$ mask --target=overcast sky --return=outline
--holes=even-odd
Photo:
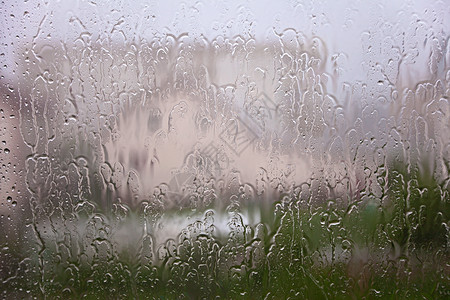
[[[429,29],[434,32],[443,31],[445,37],[450,26],[450,1],[393,1],[389,0],[381,1],[297,1],[291,0],[269,1],[177,1],[101,1],[91,0],[87,1],[29,1],[10,1],[2,7],[0,25],[1,52],[5,54],[0,57],[3,66],[9,66],[1,72],[8,77],[20,49],[34,41],[46,40],[54,43],[63,40],[75,39],[80,32],[74,29],[74,23],[84,26],[83,30],[93,34],[110,33],[112,28],[119,29],[129,38],[150,38],[167,33],[177,35],[187,32],[194,36],[202,36],[209,40],[221,35],[231,37],[239,34],[247,38],[252,36],[260,43],[267,42],[266,38],[287,28],[293,28],[307,35],[317,35],[326,42],[330,54],[343,53],[347,56],[347,66],[357,78],[360,74],[360,62],[364,59],[361,39],[364,33],[373,33],[386,25],[382,35],[393,34],[411,29],[414,19],[425,22]]]

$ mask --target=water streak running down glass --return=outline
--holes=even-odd
[[[450,7],[446,1],[265,1],[32,1],[2,1],[0,27],[0,290],[2,298],[175,299],[423,299],[448,299],[450,295],[450,176]]]

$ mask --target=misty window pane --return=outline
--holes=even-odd
[[[3,1],[0,12],[0,290],[2,299],[54,298],[125,299],[358,299],[362,298],[449,299],[450,125],[450,6],[444,1],[265,1],[29,1]]]

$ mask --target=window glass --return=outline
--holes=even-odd
[[[449,272],[450,64],[450,8],[447,1],[214,1],[29,1],[2,1],[0,17],[0,260],[1,293],[4,299],[51,298],[277,299],[450,298]]]

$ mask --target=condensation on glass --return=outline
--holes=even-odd
[[[0,291],[3,298],[221,298],[235,299],[450,298],[449,269],[450,71],[450,7],[446,1],[345,1],[196,1],[30,1],[1,2],[0,47]]]

